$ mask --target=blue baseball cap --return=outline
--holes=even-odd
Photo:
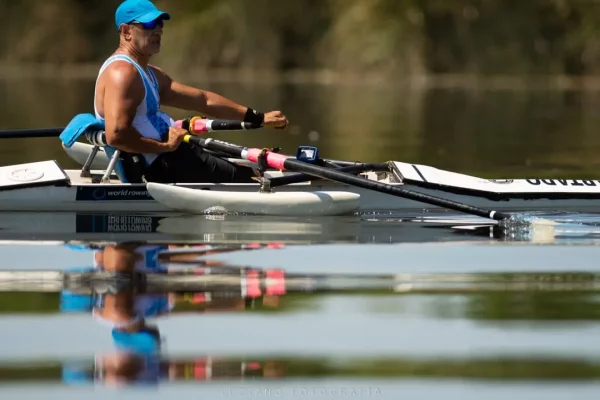
[[[170,20],[170,14],[160,10],[149,0],[126,0],[120,4],[115,13],[115,22],[118,29],[121,24],[128,24],[135,21],[141,23],[145,23],[153,21],[159,18],[166,20]]]

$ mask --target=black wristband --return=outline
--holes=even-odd
[[[262,125],[264,122],[264,113],[261,113],[254,110],[249,107],[248,108],[243,121],[246,122],[254,123]]]

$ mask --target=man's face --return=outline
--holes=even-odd
[[[153,55],[159,53],[160,49],[164,21],[160,18],[151,22],[142,24],[143,23],[133,22],[125,26],[123,31],[127,40],[134,46],[135,50],[145,55]]]

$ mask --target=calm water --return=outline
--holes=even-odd
[[[68,397],[83,393],[96,396],[105,388],[118,388],[128,398],[189,394],[225,397],[317,398],[322,397],[396,398],[400,395],[441,395],[472,399],[512,395],[522,398],[592,397],[600,374],[600,351],[596,345],[600,329],[600,269],[595,261],[599,252],[595,228],[600,216],[575,214],[547,216],[559,223],[543,242],[525,237],[498,236],[486,220],[458,215],[362,216],[326,219],[321,224],[308,220],[226,216],[218,220],[194,219],[196,230],[138,234],[77,231],[77,216],[67,213],[54,219],[44,215],[6,216],[14,218],[2,237],[0,269],[76,271],[99,263],[108,268],[140,261],[142,255],[169,240],[170,246],[153,259],[174,271],[188,268],[230,271],[243,267],[261,270],[283,269],[287,274],[403,274],[395,292],[383,288],[376,293],[327,291],[317,294],[288,292],[284,294],[251,296],[220,288],[199,292],[146,295],[162,304],[161,313],[147,311],[147,324],[158,329],[163,349],[152,356],[125,351],[113,337],[106,321],[93,316],[91,307],[65,310],[63,293],[12,293],[0,285],[0,391],[5,395]],[[96,303],[95,311],[113,310],[104,319],[121,321],[130,319],[129,307],[145,295],[124,290],[104,297],[104,304]],[[184,243],[209,242],[227,249],[204,255],[182,247]],[[276,248],[236,249],[237,243],[277,241]],[[451,228],[481,225],[488,231]],[[28,232],[24,219],[39,222]],[[152,216],[178,222],[179,216]],[[119,247],[110,242],[139,241]],[[94,240],[87,248],[78,238]],[[39,241],[31,243],[9,240],[14,238]],[[166,310],[160,299],[171,303]],[[355,286],[366,280],[353,280]]]
[[[260,271],[279,269],[290,275],[404,274],[376,292],[328,290],[321,293],[302,293],[252,294],[233,287],[206,288],[203,292],[146,294],[124,289],[97,298],[95,304],[66,311],[64,293],[14,292],[0,284],[0,396],[7,398],[103,398],[116,392],[126,399],[177,396],[216,398],[398,398],[403,395],[418,398],[598,398],[600,371],[600,296],[600,214],[554,213],[543,216],[557,225],[502,228],[482,218],[446,213],[367,215],[330,218],[260,218],[249,216],[193,216],[168,214],[66,213],[0,213],[0,270],[73,270],[159,264],[164,268],[239,274],[242,267]],[[430,90],[424,92],[354,86],[341,87],[240,87],[206,84],[208,88],[259,108],[277,107],[285,110],[294,125],[285,133],[223,134],[224,140],[255,146],[281,146],[291,152],[299,144],[316,143],[325,157],[372,161],[397,160],[418,162],[467,173],[499,177],[540,175],[597,178],[596,94],[583,92]],[[91,81],[3,82],[0,129],[64,126],[75,113],[91,111]],[[108,321],[130,321],[136,315],[135,306],[148,305],[146,323],[157,330],[163,343],[159,354],[133,352],[113,337]],[[63,153],[56,139],[5,140],[0,147],[0,165],[55,158],[68,167],[76,167]],[[180,249],[184,243],[234,247],[204,255]],[[275,243],[277,248],[235,250],[240,243]],[[369,278],[344,280],[345,285],[367,285]],[[170,248],[153,252],[168,243]]]

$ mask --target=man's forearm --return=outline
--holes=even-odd
[[[217,118],[225,119],[242,120],[247,112],[248,108],[249,107],[240,105],[220,95],[213,92],[204,91],[206,113]]]
[[[107,134],[107,144],[120,150],[130,153],[161,153],[166,151],[167,147],[166,143],[158,141],[141,136],[139,132],[134,128],[132,127],[128,129],[117,131],[110,135]]]
[[[248,107],[239,104],[216,93],[195,88],[177,83],[173,83],[171,90],[167,92],[162,100],[164,105],[186,110],[195,111],[201,114],[220,119],[242,120],[246,114]]]

